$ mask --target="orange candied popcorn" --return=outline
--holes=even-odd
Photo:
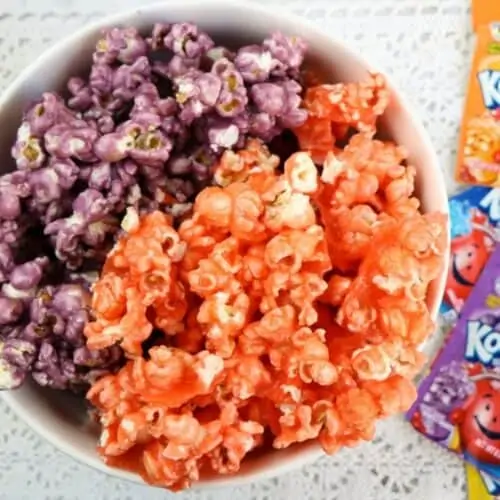
[[[328,348],[325,339],[325,332],[320,329],[312,330],[307,327],[302,327],[297,330],[292,332],[288,341],[271,347],[269,351],[270,364],[280,372],[283,372],[290,378],[297,376],[305,383],[315,383],[324,386],[331,386],[337,379],[337,371],[334,365],[330,362]]]
[[[390,94],[384,77],[379,74],[370,74],[366,80],[359,83],[352,83],[324,84],[308,88],[304,100],[304,105],[311,115],[320,118],[327,118],[332,122],[338,124],[344,124],[354,128],[361,132],[375,132],[375,124],[377,117],[383,114],[390,100]]]
[[[180,350],[160,346],[151,348],[149,352],[150,359],[137,358],[129,361],[116,375],[107,375],[96,382],[88,392],[87,397],[100,411],[100,417],[103,428],[99,450],[105,456],[113,456],[120,455],[134,447],[137,441],[142,442],[157,434],[159,427],[164,425],[164,415],[182,406],[196,396],[210,393],[223,370],[223,362],[219,357],[204,351],[193,356]]]
[[[239,333],[248,322],[250,303],[249,297],[244,292],[234,295],[224,292],[216,292],[202,303],[198,312],[197,319],[201,326],[205,328],[204,332],[206,337],[207,347],[223,357],[227,358],[231,356],[236,346],[235,340]]]
[[[226,187],[209,187],[199,195],[194,204],[193,219],[215,231],[226,231],[228,237],[208,247],[206,257],[199,260],[197,267],[187,272],[186,278],[193,292],[204,298],[198,314],[198,321],[206,327],[207,346],[225,358],[230,357],[236,346],[235,340],[257,310],[265,313],[280,306],[281,300],[293,304],[299,311],[299,324],[312,325],[317,319],[313,303],[327,287],[321,276],[331,268],[323,229],[315,224],[317,217],[309,195],[318,189],[318,177],[315,165],[306,153],[296,153],[286,161],[283,175],[253,166],[246,176],[244,182],[238,181]],[[211,197],[218,190],[224,203],[224,216],[220,215],[220,204],[211,203]],[[256,251],[262,251],[261,259],[250,267],[250,260]],[[270,154],[264,149],[257,153],[254,141],[251,145],[254,155]],[[221,168],[225,168],[226,154],[234,158],[235,153],[226,153],[221,160]],[[192,221],[186,221],[178,231],[183,234],[185,224],[192,228]],[[256,176],[261,182],[258,189],[253,187]],[[254,247],[253,242],[264,243],[263,247]],[[189,242],[186,255],[190,253]]]
[[[218,185],[225,187],[235,182],[244,182],[248,180],[251,175],[259,179],[263,176],[274,173],[279,164],[279,157],[270,154],[266,146],[260,141],[256,139],[249,139],[246,145],[245,149],[241,150],[236,153],[231,151],[226,151],[222,157],[214,174],[214,179]]]
[[[128,234],[119,241],[108,257],[100,279],[93,288],[92,305],[95,320],[86,325],[85,332],[88,348],[99,349],[119,342],[125,353],[131,356],[142,356],[142,344],[151,334],[154,327],[159,327],[167,334],[173,335],[183,328],[183,318],[187,310],[187,306],[184,287],[178,283],[178,263],[184,256],[186,245],[172,227],[170,217],[159,212],[148,214],[140,220],[135,212],[130,210],[121,224]]]
[[[309,115],[305,122],[293,130],[299,142],[301,149],[308,152],[316,163],[321,164],[327,155],[334,148],[335,137],[333,134],[331,119],[327,118],[321,118]]]
[[[357,134],[352,137],[342,152],[337,154],[329,153],[324,163],[320,181],[320,186],[316,196],[316,202],[320,210],[327,235],[331,259],[342,272],[349,272],[355,270],[368,250],[374,236],[382,221],[389,218],[394,221],[408,218],[416,222],[420,216],[418,199],[413,198],[415,170],[412,166],[402,166],[406,152],[392,144],[372,139],[364,134]]]
[[[234,474],[248,454],[262,446],[282,448],[316,438],[327,453],[374,438],[376,420],[407,410],[416,396],[411,380],[425,359],[417,347],[433,328],[425,300],[429,283],[438,276],[446,247],[446,219],[438,214],[421,215],[413,195],[415,170],[404,164],[405,152],[393,144],[372,139],[372,127],[388,101],[383,81],[374,76],[370,83],[313,89],[306,94],[306,105],[315,109],[313,99],[334,99],[319,120],[326,120],[331,134],[346,126],[360,129],[343,149],[313,141],[310,147],[289,157],[279,171],[279,162],[260,141],[250,140],[245,150],[224,153],[214,173],[218,184],[204,189],[196,198],[191,215],[174,231],[167,216],[157,212],[140,218],[131,210],[123,223],[126,232],[108,257],[101,276],[94,288],[92,307],[95,320],[85,328],[89,346],[95,349],[119,342],[130,359],[117,374],[105,376],[93,385],[87,396],[99,412],[102,429],[99,451],[106,463],[137,472],[151,484],[175,490],[186,488],[205,473]],[[323,168],[317,169],[315,152],[322,157]],[[154,338],[154,348],[143,342]]]
[[[303,124],[294,130],[301,149],[308,152],[314,161],[319,164],[323,163],[329,152],[338,152],[337,142],[344,141],[352,130],[367,134],[371,137],[375,134],[377,118],[383,114],[390,101],[390,93],[384,77],[379,74],[370,74],[366,81],[355,83],[321,84],[310,87],[306,90],[303,104],[308,113],[308,118]]]
[[[428,285],[440,272],[447,239],[445,215],[436,214],[421,215],[418,213],[401,221],[390,219],[381,224],[373,238],[350,289],[346,295],[339,311],[339,321],[352,331],[366,332],[367,338],[371,338],[376,342],[382,339],[403,338],[415,344],[422,342],[427,334],[431,325],[427,308],[425,302]]]

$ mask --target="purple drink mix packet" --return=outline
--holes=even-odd
[[[460,455],[467,461],[496,481],[500,481],[500,245],[497,245],[472,291],[461,309],[457,323],[431,367],[430,372],[420,385],[417,400],[406,416],[415,429],[442,446]]]

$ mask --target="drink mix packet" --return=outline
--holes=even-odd
[[[455,177],[461,183],[489,186],[500,186],[500,3],[496,0],[472,0],[472,7],[473,26],[476,36],[476,46],[469,79],[458,150],[458,156]]]
[[[457,323],[431,367],[428,376],[420,383],[417,400],[406,416],[415,429],[440,445],[460,455],[488,478],[495,487],[500,486],[500,244],[493,252],[475,286],[461,309]]]
[[[443,301],[440,311],[442,323],[449,325],[455,325],[458,314],[478,279],[495,246],[496,242],[500,241],[500,189],[475,186],[464,191],[450,198],[449,202],[451,234],[451,250],[450,263]]]
[[[484,472],[480,471],[467,462],[465,468],[466,473],[467,489],[467,494],[468,500],[492,500],[500,498],[500,484]]]

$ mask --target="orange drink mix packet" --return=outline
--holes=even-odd
[[[472,0],[473,27],[476,34],[476,45],[474,57],[470,74],[461,133],[455,177],[460,183],[500,187],[500,0]]]

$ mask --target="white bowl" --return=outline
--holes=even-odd
[[[1,165],[8,165],[9,153],[24,105],[45,91],[61,89],[69,76],[80,73],[90,66],[90,55],[102,28],[120,25],[131,25],[146,30],[159,21],[171,22],[188,21],[194,22],[220,41],[235,41],[239,43],[258,42],[275,30],[302,37],[308,42],[310,49],[309,61],[315,66],[320,66],[331,81],[356,81],[365,77],[371,66],[342,43],[301,18],[288,14],[285,10],[273,11],[243,2],[229,3],[219,0],[201,2],[181,0],[174,0],[163,4],[150,5],[109,17],[88,26],[55,45],[25,69],[0,97],[0,122],[4,125],[0,139]],[[107,467],[96,454],[97,433],[86,420],[82,403],[71,396],[41,389],[30,382],[18,390],[2,393],[3,399],[30,427],[63,452],[84,463],[114,476],[140,482],[140,478],[136,475]],[[448,211],[447,197],[443,178],[429,138],[417,116],[403,97],[393,88],[393,98],[382,122],[385,134],[409,150],[411,163],[417,167],[417,191],[424,211]],[[317,459],[322,453],[318,445],[307,443],[286,450],[270,452],[245,463],[238,475],[204,480],[193,487],[230,486],[278,475]],[[427,303],[435,316],[442,297],[446,274],[444,269],[442,275],[431,286]],[[5,124],[9,124],[9,131],[5,131]]]

